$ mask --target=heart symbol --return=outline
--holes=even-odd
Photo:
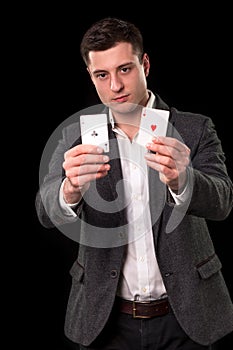
[[[151,126],[152,131],[154,131],[155,130],[157,126],[153,124]]]

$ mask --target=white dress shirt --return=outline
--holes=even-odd
[[[154,300],[166,295],[166,291],[158,265],[155,252],[153,238],[151,218],[149,204],[148,169],[144,156],[147,151],[146,148],[141,146],[137,141],[140,137],[140,142],[143,137],[139,130],[131,142],[128,137],[123,131],[114,124],[114,119],[110,110],[110,119],[112,126],[112,130],[115,132],[119,147],[120,158],[123,175],[127,207],[128,231],[129,242],[127,247],[120,279],[117,295],[128,300],[138,300],[145,301]],[[60,197],[60,202],[66,213],[74,216],[76,215],[72,209],[73,205],[69,205],[64,201],[61,186]],[[171,191],[176,204],[182,203],[187,197],[188,185],[181,194],[177,195]],[[150,90],[150,98],[146,107],[152,108],[156,97]]]

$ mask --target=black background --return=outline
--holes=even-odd
[[[132,21],[140,28],[144,37],[145,51],[149,54],[151,65],[148,87],[159,94],[168,104],[181,110],[201,113],[211,116],[215,124],[225,152],[229,174],[233,178],[232,136],[231,127],[232,108],[231,67],[232,58],[231,47],[232,37],[230,29],[230,9],[223,6],[203,6],[194,2],[179,8],[166,2],[159,6],[155,2],[152,8],[146,3],[137,8],[132,3],[126,10],[123,4],[112,4],[113,10],[108,9],[109,5],[82,4],[82,8],[61,5],[27,8],[28,14],[23,16],[19,26],[20,32],[15,31],[18,38],[19,52],[23,54],[20,75],[21,81],[27,85],[24,98],[25,106],[30,118],[25,121],[26,144],[24,148],[30,155],[30,186],[26,176],[24,184],[29,190],[30,198],[26,202],[24,216],[29,214],[31,219],[24,223],[25,232],[20,237],[20,260],[15,261],[19,279],[17,285],[19,292],[13,298],[20,310],[17,314],[12,327],[19,330],[13,340],[26,349],[68,349],[64,341],[63,330],[65,311],[71,281],[69,274],[69,270],[76,256],[76,243],[70,240],[57,230],[43,228],[37,220],[34,202],[39,183],[39,174],[40,158],[46,143],[51,134],[60,123],[74,113],[92,104],[99,103],[93,87],[79,53],[79,46],[82,35],[92,22],[106,16],[115,16]],[[216,250],[223,264],[222,270],[231,294],[233,294],[231,238],[233,213],[223,222],[213,222],[209,224]],[[228,350],[233,338],[229,335],[219,343],[219,350]]]

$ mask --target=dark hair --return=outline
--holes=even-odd
[[[143,40],[142,35],[138,28],[134,24],[117,18],[107,17],[96,22],[86,31],[81,42],[80,49],[81,55],[86,65],[88,65],[89,61],[89,51],[101,51],[109,49],[113,47],[118,43],[122,42],[126,42],[132,44],[133,52],[138,56],[140,63],[142,62],[143,52]]]

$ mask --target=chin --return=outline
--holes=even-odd
[[[116,112],[122,114],[127,114],[132,112],[136,110],[139,106],[140,105],[128,102],[118,103],[114,103],[110,102],[112,103],[106,104],[113,112]]]

